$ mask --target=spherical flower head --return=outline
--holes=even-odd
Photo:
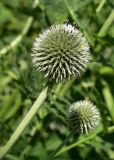
[[[52,81],[57,83],[66,80],[64,79],[69,79],[73,77],[76,78],[80,76],[85,71],[90,60],[90,55],[89,46],[85,39],[83,35],[80,31],[70,24],[61,24],[53,26],[52,26],[48,29],[44,30],[42,34],[40,34],[33,44],[32,50],[33,52],[32,56],[33,58],[33,62],[37,69],[38,70],[42,72],[46,78],[50,81]]]
[[[100,121],[100,114],[96,106],[90,102],[88,101],[79,101],[77,102],[72,104],[68,111],[68,120],[70,128],[75,132],[83,133],[87,133],[95,129],[98,125]]]

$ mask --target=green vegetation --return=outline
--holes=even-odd
[[[31,62],[31,50],[33,42],[38,35],[44,29],[54,24],[58,24],[62,23],[68,19],[70,23],[74,23],[84,34],[90,46],[92,56],[92,60],[85,74],[80,78],[67,81],[63,83],[56,84],[49,92],[48,97],[37,114],[34,117],[19,138],[3,159],[6,160],[83,160],[114,160],[114,86],[114,9],[114,0],[26,0],[28,1],[20,0],[0,0],[0,35],[1,39],[0,44],[0,154],[3,149],[4,151],[4,146],[16,129],[23,118],[29,110],[46,84],[46,81],[41,73],[37,72],[35,66],[34,68]],[[101,118],[101,122],[98,128],[93,132],[86,135],[84,134],[76,134],[71,136],[71,131],[67,123],[67,111],[69,107],[73,102],[86,99],[91,101],[100,109]],[[48,158],[55,154],[53,151],[63,142],[65,145],[56,153],[54,158]],[[70,138],[66,140],[66,139],[70,135]]]

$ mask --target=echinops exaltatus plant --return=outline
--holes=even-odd
[[[97,127],[100,121],[100,115],[99,111],[95,105],[91,102],[90,101],[86,101],[82,100],[84,101],[78,101],[72,104],[69,109],[68,112],[68,117],[69,127],[73,130],[71,131],[82,133],[88,133],[93,130]]]
[[[57,83],[63,81],[67,79],[76,78],[80,76],[86,69],[89,62],[91,58],[90,53],[89,46],[86,40],[81,32],[76,28],[72,25],[67,23],[62,24],[54,25],[47,29],[43,31],[35,41],[33,44],[32,51],[33,51],[32,56],[34,65],[36,66],[37,70],[41,71],[44,75],[49,81],[53,81]]]

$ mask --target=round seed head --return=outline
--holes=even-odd
[[[68,111],[68,119],[69,125],[72,130],[76,132],[87,133],[95,129],[98,125],[100,121],[100,114],[96,106],[91,103],[92,102],[86,101],[79,101],[77,102],[72,104]]]
[[[44,75],[49,81],[60,82],[66,79],[69,79],[73,77],[76,78],[79,76],[85,71],[90,60],[90,55],[89,46],[85,39],[83,35],[80,31],[70,24],[64,23],[66,24],[61,24],[54,26],[52,26],[48,29],[44,30],[42,34],[40,34],[33,44],[32,50],[33,52],[32,56],[33,58],[33,62],[37,69],[37,70],[41,71]]]

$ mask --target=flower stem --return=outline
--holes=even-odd
[[[93,41],[92,42],[91,38],[85,29],[84,29],[82,24],[80,22],[78,18],[78,15],[75,13],[74,12],[68,3],[68,0],[63,0],[65,7],[66,5],[66,9],[67,9],[70,16],[75,23],[82,29],[83,28],[83,31],[86,38],[91,45],[92,46],[94,46]]]
[[[82,144],[88,141],[89,140],[90,140],[96,136],[99,132],[98,133],[94,133],[90,135],[86,136],[79,140],[71,144],[70,145],[63,148],[55,155],[57,156],[75,147],[80,145],[81,144]]]
[[[67,0],[63,0],[64,3],[73,21],[77,23],[75,24],[78,24],[79,28],[81,26],[76,14],[75,15],[72,9],[71,9],[69,4],[68,4]]]
[[[105,35],[110,26],[114,20],[114,9],[113,9],[105,22],[100,30],[98,34],[99,38],[100,37],[106,36]]]
[[[71,80],[70,80],[66,82],[61,90],[60,95],[62,97],[64,97],[67,92],[70,88],[74,82],[75,79]]]
[[[30,122],[40,108],[42,104],[45,100],[47,97],[48,91],[48,87],[45,87],[42,91],[39,96],[36,100],[32,107],[31,108],[25,116],[15,131],[12,135],[8,142],[7,141],[6,145],[0,148],[0,159],[2,159],[5,155],[11,148],[19,138],[24,130]]]
[[[73,143],[74,144],[70,144],[69,146],[64,147],[58,151],[58,153],[54,156],[58,156],[67,151],[82,144],[92,139],[98,135],[98,134],[103,132],[103,126],[100,126],[97,130],[97,131],[93,133],[83,137],[84,138],[79,139],[78,141]],[[108,127],[108,129],[106,133],[109,134],[113,132],[114,132],[114,126],[110,126],[112,127]]]

